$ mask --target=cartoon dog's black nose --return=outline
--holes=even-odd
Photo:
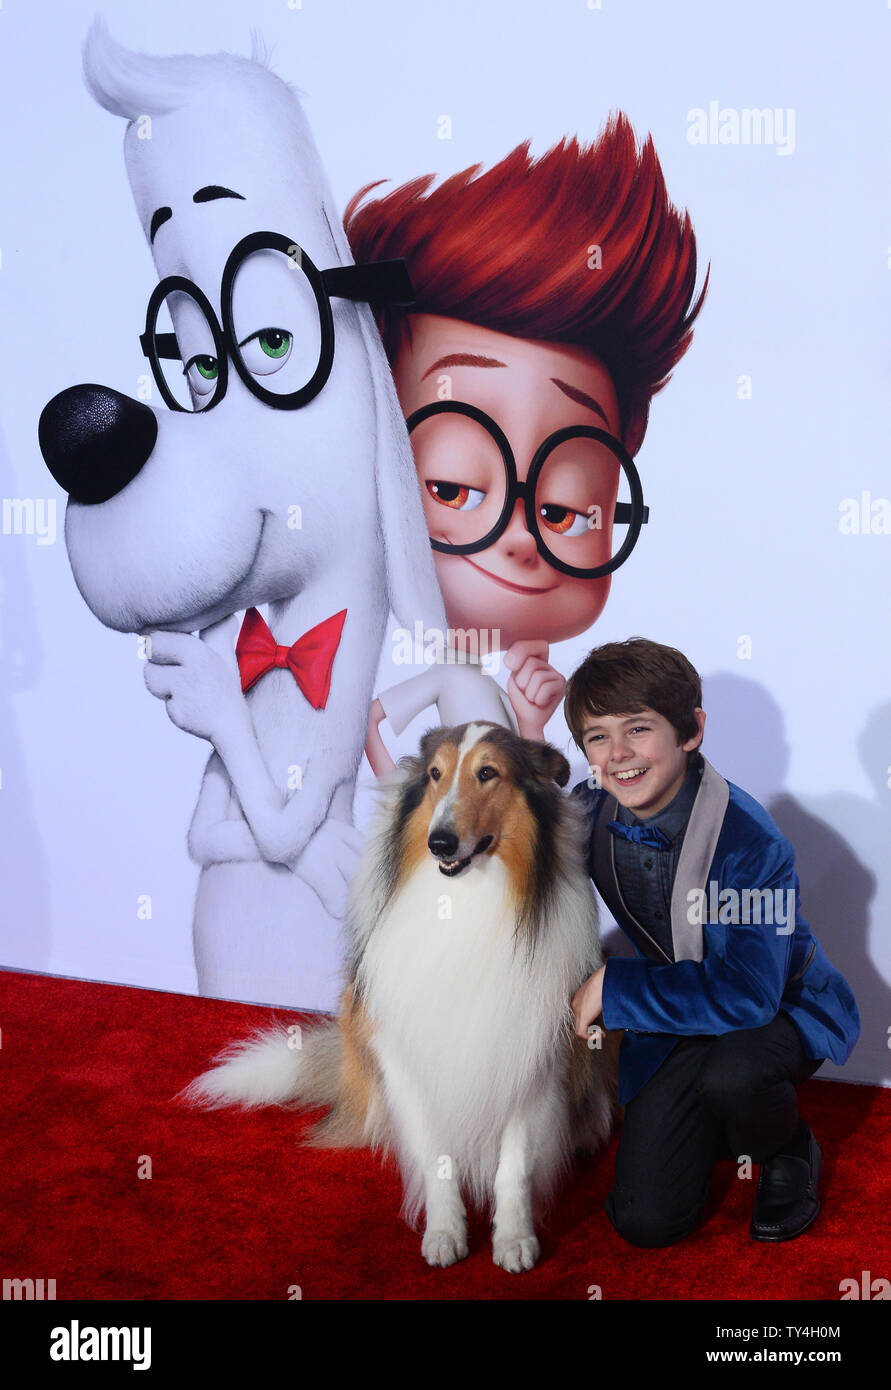
[[[137,475],[151,454],[157,438],[157,420],[152,410],[144,404],[104,386],[85,384],[68,388],[53,398],[42,410],[38,432],[40,449],[51,475],[74,501],[86,504],[102,503],[115,496]]]
[[[435,829],[428,838],[428,848],[434,856],[450,859],[454,857],[458,850],[459,840],[457,834],[451,831],[443,829]]]

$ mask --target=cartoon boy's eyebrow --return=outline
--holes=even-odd
[[[421,381],[434,372],[452,366],[503,367],[507,364],[490,357],[465,353],[456,353],[446,355],[436,360],[422,375]],[[550,379],[564,394],[575,402],[590,409],[600,416],[607,425],[609,424],[605,411],[597,401],[585,392],[557,378]]]
[[[595,399],[583,391],[557,378],[550,379],[564,394],[577,403],[587,407],[602,417],[605,423],[609,424],[607,417],[603,409]]]
[[[472,366],[493,368],[506,366],[506,364],[493,358],[485,356],[465,353],[455,353],[446,355],[436,360],[421,377],[421,381],[437,370],[452,366]]]
[[[193,202],[198,203],[208,202],[221,198],[233,198],[241,200],[245,200],[243,195],[222,186],[214,185],[209,185],[201,188],[193,194]],[[173,216],[172,208],[168,206],[163,206],[156,209],[151,218],[150,225],[150,242],[154,241],[155,236],[160,227]]]

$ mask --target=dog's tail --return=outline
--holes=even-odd
[[[574,1147],[595,1155],[608,1141],[621,1112],[618,1102],[618,1056],[622,1035],[621,1030],[608,1031],[601,1029],[596,1048],[592,1049],[588,1041],[573,1035],[571,1042],[570,1081],[570,1116]]]
[[[337,1098],[341,1053],[339,1024],[332,1020],[304,1030],[280,1026],[258,1030],[248,1038],[228,1045],[214,1060],[213,1066],[186,1086],[177,1098],[189,1105],[209,1109],[235,1105],[246,1109],[297,1102],[302,1107],[332,1105]]]
[[[246,1109],[275,1105],[292,1105],[300,1109],[329,1108],[328,1113],[308,1129],[304,1141],[308,1146],[338,1148],[371,1145],[386,1150],[389,1142],[388,1127],[380,1106],[373,1103],[377,1088],[374,1063],[368,1047],[367,1024],[350,986],[345,993],[339,1019],[314,1023],[307,1028],[277,1026],[257,1031],[248,1038],[226,1047],[214,1060],[214,1065],[186,1086],[176,1098],[186,1104],[207,1109],[236,1106]]]

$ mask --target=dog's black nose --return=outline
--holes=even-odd
[[[40,417],[38,433],[40,449],[51,474],[73,500],[86,504],[102,503],[115,496],[137,475],[151,454],[157,438],[157,419],[149,407],[109,388],[98,385],[86,384],[68,388],[53,398],[44,408]]]
[[[428,848],[435,856],[447,859],[453,858],[457,853],[459,842],[458,836],[454,832],[442,829],[432,831],[428,839]]]

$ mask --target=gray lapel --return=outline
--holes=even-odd
[[[671,904],[672,936],[675,960],[689,959],[699,961],[703,959],[703,935],[701,924],[688,921],[689,902],[688,895],[692,890],[707,890],[707,880],[729,800],[729,785],[703,756],[703,769],[699,789],[687,824],[674,882]]]

